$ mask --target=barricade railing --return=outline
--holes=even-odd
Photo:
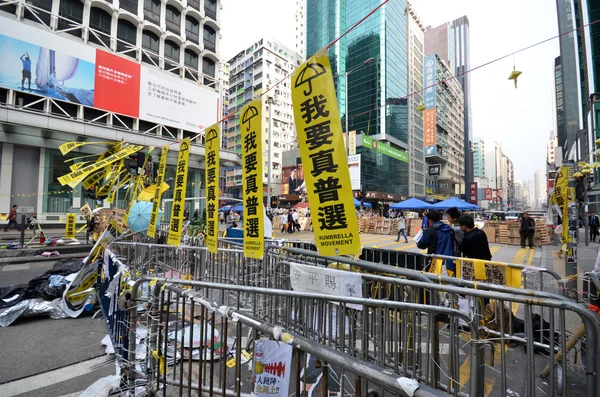
[[[469,325],[473,342],[469,349],[472,360],[471,371],[480,369],[482,346],[476,342],[478,338],[477,328],[465,313],[455,309],[361,298],[353,298],[183,280],[155,280],[148,317],[149,342],[139,366],[148,372],[147,391],[153,393],[171,388],[171,395],[185,395],[196,389],[217,394],[246,395],[263,387],[260,383],[242,381],[262,372],[256,368],[260,362],[256,354],[256,342],[265,337],[292,347],[292,368],[284,367],[283,373],[291,374],[289,393],[280,395],[301,395],[320,379],[322,394],[335,393],[339,395],[383,395],[387,393],[403,396],[447,396],[444,392],[417,383],[371,358],[379,352],[362,333],[345,333],[331,317],[342,314],[341,320],[366,322],[379,311],[400,316],[400,312],[421,313],[446,316],[453,324],[460,319]],[[235,299],[227,298],[235,295],[254,294],[256,300],[267,297],[280,303],[271,321],[256,317]],[[141,350],[131,342],[128,360],[132,367],[130,373],[135,373],[134,363],[139,362],[136,351]],[[287,328],[277,324],[287,311],[289,316],[296,316],[296,323]],[[253,353],[252,370],[241,365]],[[138,286],[152,279],[137,281],[132,292],[135,296]],[[136,340],[137,328],[131,328],[130,341]],[[479,387],[477,377],[473,377],[470,387]],[[136,387],[135,378],[131,378],[130,389]],[[401,353],[399,345],[394,348],[397,354]],[[178,317],[165,320],[174,314]],[[439,363],[429,362],[432,367]]]
[[[446,276],[419,272],[346,258],[320,257],[313,251],[275,246],[267,247],[266,261],[247,260],[239,250],[224,250],[221,257],[208,257],[204,248],[156,246],[137,243],[117,243],[110,246],[122,253],[124,249],[143,248],[150,252],[154,250],[171,251],[165,257],[177,253],[201,262],[198,271],[192,273],[195,280],[214,281],[228,287],[221,287],[222,295],[218,301],[231,304],[260,319],[292,330],[310,339],[320,334],[306,334],[307,329],[280,300],[254,293],[230,292],[239,287],[252,290],[263,287],[277,288],[288,293],[292,283],[291,265],[318,268],[334,265],[347,264],[349,269],[362,269],[359,275],[362,285],[362,299],[373,298],[378,301],[417,304],[422,303],[422,295],[414,291],[424,291],[430,296],[443,296],[445,304],[459,308],[464,301],[471,306],[463,310],[478,321],[478,330],[488,336],[484,342],[496,347],[494,343],[504,346],[512,342],[522,343],[528,352],[517,361],[527,363],[527,392],[535,393],[535,380],[541,365],[547,365],[552,376],[545,387],[552,393],[559,389],[567,395],[568,379],[580,377],[586,378],[587,387],[598,387],[594,380],[596,366],[589,359],[600,359],[596,348],[599,328],[597,315],[586,308],[558,295],[543,291],[533,291],[458,279]],[[461,394],[458,385],[463,383],[456,372],[461,360],[460,347],[471,339],[462,342],[460,328],[447,322],[443,331],[448,343],[422,343],[438,333],[421,334],[420,329],[434,329],[428,317],[425,323],[418,314],[409,312],[387,313],[373,311],[357,320],[357,316],[346,307],[341,316],[332,317],[336,310],[326,310],[330,323],[337,323],[341,328],[334,333],[335,337],[326,339],[347,353],[356,338],[348,337],[347,346],[341,341],[348,335],[361,335],[363,340],[375,346],[402,345],[406,352],[412,341],[418,352],[425,351],[425,357],[415,353],[411,360],[402,360],[393,347],[369,350],[361,357],[393,370],[403,368],[401,374],[415,377],[435,388]],[[501,395],[508,395],[505,386],[512,381],[505,370],[508,353],[499,348],[500,372],[499,383],[504,391]],[[581,340],[573,351],[567,346],[567,337],[578,332],[574,329],[583,322],[584,326]],[[166,274],[155,271],[150,266],[130,274],[154,277]],[[411,332],[393,331],[396,323],[408,325],[412,322]],[[586,356],[586,366],[577,365],[577,356]],[[352,351],[359,356],[366,351],[355,344]],[[136,261],[139,256],[151,256],[130,251],[128,255]],[[181,264],[179,255],[171,261],[176,266]],[[557,360],[562,351],[568,351],[564,359]],[[543,358],[533,355],[539,351],[546,352]],[[390,338],[394,333],[408,339]],[[442,369],[439,363],[453,363]],[[518,320],[521,333],[515,327]],[[382,274],[390,274],[396,277],[386,277]],[[588,390],[587,396],[596,395]]]

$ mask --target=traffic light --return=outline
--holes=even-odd
[[[278,208],[278,201],[279,201],[277,196],[271,196],[270,200],[270,207],[271,209],[276,208]]]
[[[91,186],[90,189],[86,190],[85,191],[86,196],[91,199],[97,199],[96,194],[96,188],[95,186]]]
[[[131,170],[136,170],[132,173],[135,175],[139,175],[142,171],[145,162],[146,156],[146,154],[140,151],[136,153],[129,155],[129,159],[127,163],[127,165],[131,173]]]

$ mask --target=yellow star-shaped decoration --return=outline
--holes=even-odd
[[[514,83],[516,89],[517,87],[517,81],[518,77],[523,73],[520,71],[516,71],[514,66],[513,65],[513,70],[509,76],[508,79],[510,80],[514,80]]]

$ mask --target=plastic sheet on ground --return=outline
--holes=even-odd
[[[40,315],[46,315],[52,319],[60,319],[68,317],[66,313],[64,312],[61,298],[58,298],[52,301],[47,301],[40,299],[32,299],[24,300],[8,308],[0,310],[0,327],[6,327],[10,325],[20,317],[24,317]]]
[[[120,379],[120,375],[112,375],[99,379],[87,388],[79,397],[108,397],[114,390],[119,388]]]

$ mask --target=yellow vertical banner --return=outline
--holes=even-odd
[[[161,189],[164,179],[167,163],[167,157],[169,149],[169,145],[165,145],[162,149],[161,154],[157,177],[155,193],[154,193],[152,213],[151,214],[149,226],[147,232],[147,236],[154,238],[156,233],[156,228],[160,203],[161,193]]]
[[[242,146],[242,171],[244,207],[244,257],[262,259],[264,255],[264,218],[263,185],[262,124],[261,100],[255,100],[242,108],[240,119]]]
[[[216,254],[218,250],[218,216],[219,194],[219,155],[221,142],[220,133],[220,129],[218,124],[214,124],[208,128],[205,135],[206,145],[205,169],[206,203],[206,245],[209,252]]]
[[[76,217],[76,214],[67,214],[66,217],[65,239],[71,239],[75,238]]]
[[[556,181],[554,194],[552,200],[553,203],[557,205],[561,211],[562,225],[562,236],[563,250],[566,250],[566,245],[569,239],[568,212],[569,194],[568,180],[569,166],[561,166],[558,173]]]
[[[305,178],[306,186],[314,228],[317,249],[321,255],[357,255],[360,251],[360,240],[344,141],[330,62],[326,51],[319,51],[293,72],[292,79],[292,98],[296,128]]]
[[[186,138],[181,141],[177,162],[176,174],[174,188],[174,192],[170,220],[170,225],[168,237],[168,244],[174,246],[179,246],[181,239],[182,229],[185,207],[185,203],[187,184],[188,165],[190,148],[190,138]],[[160,184],[157,189],[160,191]],[[162,161],[162,152],[161,154],[161,163]]]

